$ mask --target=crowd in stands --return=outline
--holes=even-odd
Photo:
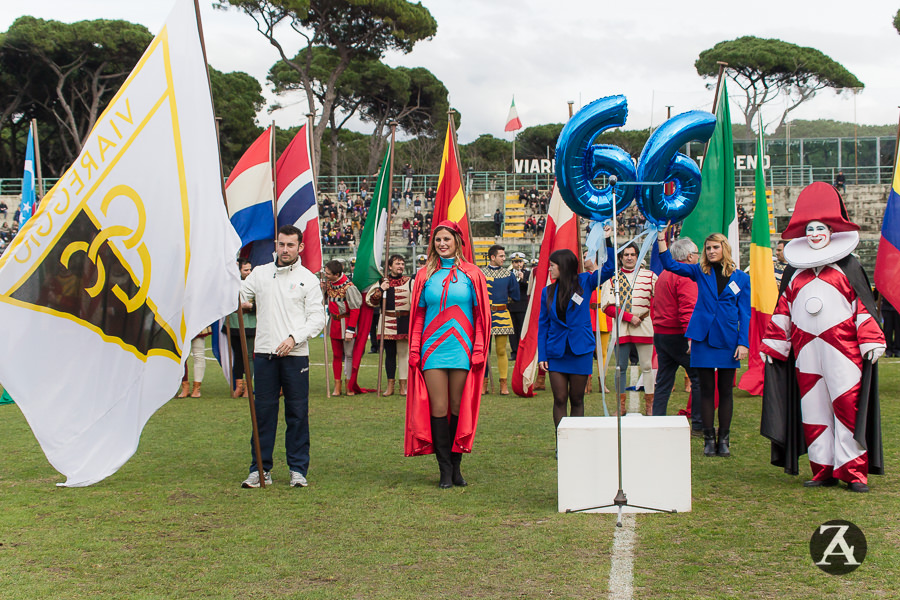
[[[15,219],[11,225],[4,219],[0,225],[0,254],[3,251],[18,231],[19,227],[18,222],[18,218]]]

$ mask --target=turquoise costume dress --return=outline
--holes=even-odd
[[[423,370],[434,369],[470,369],[474,335],[474,309],[478,305],[473,284],[469,277],[454,267],[455,259],[441,258],[441,268],[431,275],[425,284],[419,299],[418,307],[426,309],[422,340],[422,350]]]

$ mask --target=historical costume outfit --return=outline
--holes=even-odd
[[[379,337],[383,331],[385,357],[385,367],[388,379],[388,386],[385,395],[389,396],[393,394],[396,372],[399,365],[400,393],[405,395],[408,370],[408,349],[410,304],[412,292],[412,278],[405,275],[397,277],[389,276],[387,282],[389,286],[385,293],[379,285],[373,285],[366,295],[366,302],[371,308],[380,307],[384,301],[384,310],[378,321]]]
[[[517,300],[511,300],[508,304],[508,309],[512,320],[513,332],[510,337],[511,355],[512,360],[515,361],[527,311],[529,299],[529,285],[531,270],[523,267],[522,270],[512,269],[512,273],[517,282],[519,290],[519,296]],[[524,260],[525,254],[516,252],[512,254],[512,260]]]
[[[850,222],[838,192],[830,185],[820,182],[809,185],[799,195],[793,216],[782,237],[791,240],[783,251],[790,266],[784,274],[779,298],[760,350],[776,362],[767,365],[761,433],[772,440],[772,462],[796,475],[798,455],[803,453],[796,416],[797,396],[805,446],[808,451],[813,478],[805,484],[809,487],[833,485],[839,480],[847,482],[852,491],[866,492],[868,473],[883,473],[876,365],[885,348],[885,338],[875,318],[874,296],[864,271],[851,253],[859,243],[858,226]]]
[[[490,265],[481,268],[487,282],[488,293],[490,298],[491,326],[491,334],[494,339],[497,357],[497,364],[500,382],[500,394],[510,394],[507,386],[508,374],[508,363],[507,346],[509,336],[514,333],[512,318],[508,306],[510,301],[518,301],[520,297],[519,283],[511,271],[505,267],[498,267]]]
[[[620,370],[618,387],[619,393],[619,411],[625,415],[626,405],[625,382],[632,349],[637,351],[644,389],[645,407],[646,414],[652,414],[655,380],[652,374],[653,337],[654,333],[650,310],[657,278],[655,273],[638,265],[636,276],[633,270],[621,268],[617,275],[620,295],[621,321],[619,328],[619,338],[617,362]],[[613,319],[617,318],[613,281],[609,280],[604,283],[601,290],[600,308],[603,313]],[[638,325],[632,325],[631,320],[636,314],[641,320]]]
[[[357,328],[362,305],[362,295],[346,274],[342,274],[336,281],[326,282],[325,289],[328,301],[327,305],[329,321],[327,328],[332,350],[332,364],[336,393],[341,394],[342,371],[348,382],[347,393],[351,395],[361,390],[356,383],[358,367],[363,352],[354,352],[360,346],[364,352],[367,331],[358,332]],[[351,340],[346,340],[345,336],[349,331],[355,335]]]
[[[443,471],[445,463],[452,461],[454,470],[458,471],[462,452],[471,452],[478,418],[490,324],[490,303],[484,276],[474,264],[441,258],[441,268],[427,277],[427,269],[419,269],[413,284],[410,320],[409,355],[409,373],[404,450],[406,456],[435,453]],[[448,414],[447,419],[432,416],[423,372],[429,369],[464,369],[468,371],[461,400],[459,415]],[[437,227],[446,227],[445,221]]]

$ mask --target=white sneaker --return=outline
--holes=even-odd
[[[260,479],[258,471],[251,471],[247,479],[242,482],[241,487],[244,488],[260,488]],[[264,474],[265,485],[270,486],[272,483],[272,479],[269,471],[265,471]]]
[[[307,487],[308,483],[304,475],[296,471],[290,471],[290,487]]]

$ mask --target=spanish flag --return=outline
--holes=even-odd
[[[769,215],[763,168],[763,159],[762,128],[760,122],[760,132],[757,142],[757,162],[755,176],[755,207],[752,227],[749,266],[751,286],[751,306],[749,367],[740,380],[739,388],[753,395],[761,395],[763,390],[764,364],[759,354],[761,340],[771,318],[777,301],[778,293],[774,272],[773,255],[771,247]]]
[[[449,118],[442,158],[438,186],[436,193],[434,212],[432,219],[432,229],[444,220],[448,219],[458,223],[463,233],[464,246],[462,250],[467,261],[474,262],[472,244],[472,240],[466,208],[466,201],[457,156],[457,151],[454,137],[453,120]]]

